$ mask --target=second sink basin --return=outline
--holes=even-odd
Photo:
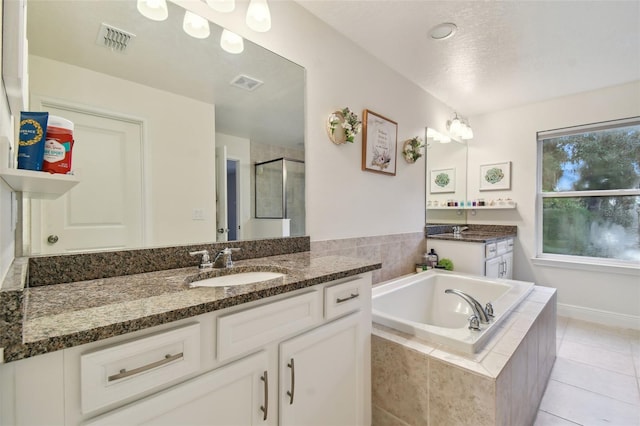
[[[190,283],[191,287],[215,287],[230,286],[250,284],[274,279],[284,277],[286,274],[275,272],[258,271],[256,272],[244,272],[214,277],[192,282]]]

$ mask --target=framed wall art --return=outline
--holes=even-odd
[[[511,161],[499,163],[489,164],[480,166],[480,182],[479,189],[480,191],[495,190],[510,190]]]
[[[450,169],[431,170],[430,177],[430,193],[455,193],[455,168],[448,168]]]
[[[395,177],[396,171],[397,149],[397,123],[387,118],[368,110],[364,110],[363,117],[362,156],[362,170],[391,175]]]

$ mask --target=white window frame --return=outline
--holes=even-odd
[[[537,148],[536,215],[536,256],[533,260],[534,264],[557,267],[572,267],[577,269],[596,270],[615,268],[618,272],[636,274],[640,269],[640,265],[635,262],[622,260],[593,257],[543,253],[543,202],[545,198],[559,198],[603,196],[640,196],[640,189],[608,190],[548,192],[542,192],[542,176],[543,168],[542,141],[545,139],[578,134],[594,131],[604,130],[633,125],[640,125],[640,116],[623,119],[538,132],[536,140]]]

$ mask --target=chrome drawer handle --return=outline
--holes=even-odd
[[[263,417],[263,421],[267,421],[268,411],[268,373],[265,369],[263,377],[261,375],[261,379],[264,383],[264,406],[260,406],[261,412],[262,410],[264,414]]]
[[[359,295],[358,293],[354,294],[352,293],[349,297],[343,298],[338,298],[336,299],[336,303],[342,303],[353,299],[359,297]]]
[[[118,373],[107,377],[109,382],[121,379],[135,375],[152,369],[166,364],[179,359],[183,358],[183,352],[173,355],[166,354],[164,359],[142,366],[128,371],[125,369],[121,369]]]
[[[292,405],[294,401],[295,385],[295,371],[294,360],[292,357],[287,365],[291,370],[291,391],[287,391],[286,394],[290,397],[290,401],[289,404]]]

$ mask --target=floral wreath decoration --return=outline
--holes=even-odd
[[[359,119],[358,116],[347,107],[343,109],[332,113],[329,117],[329,130],[331,138],[334,143],[342,143],[336,141],[335,133],[339,123],[343,130],[346,142],[353,143],[356,135],[362,130],[362,123]]]
[[[421,138],[416,136],[404,142],[402,153],[405,159],[409,163],[413,163],[422,156],[422,149],[424,146],[423,142]]]

